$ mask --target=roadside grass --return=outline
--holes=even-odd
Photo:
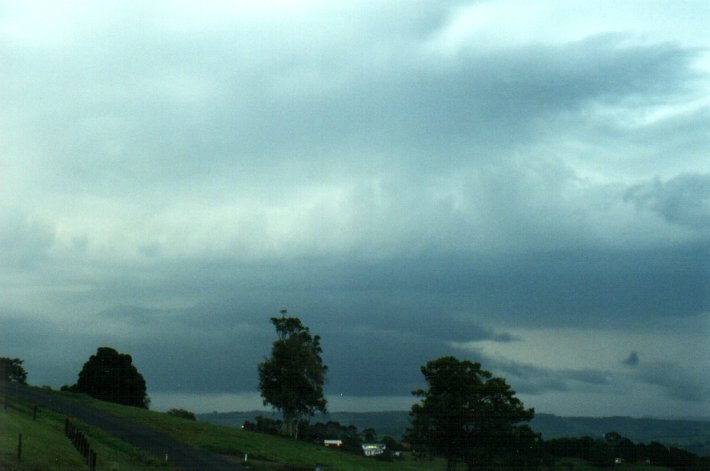
[[[53,421],[40,414],[35,422],[30,413],[9,409],[0,411],[0,470],[73,470],[82,469],[85,465],[80,455],[65,436],[63,430],[57,430]],[[22,452],[20,461],[17,455],[19,437],[22,433]]]
[[[38,410],[36,421],[32,417],[32,405],[21,400],[8,399],[9,407],[5,411],[0,406],[0,471],[74,471],[88,468],[82,457],[64,433],[64,424],[65,416],[42,408]],[[97,470],[102,471],[120,470],[125,471],[136,471],[150,469],[158,469],[169,471],[174,469],[143,451],[83,422],[72,419],[73,423],[85,434],[97,456]],[[18,437],[22,433],[22,454],[20,462],[17,458]]]

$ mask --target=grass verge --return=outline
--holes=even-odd
[[[7,411],[0,407],[0,471],[74,471],[88,468],[82,457],[64,433],[64,424],[65,416],[42,408],[38,409],[36,420],[33,420],[33,405],[17,399],[9,398]],[[169,471],[173,469],[151,455],[96,428],[74,419],[71,420],[87,437],[93,450],[97,453],[97,471],[143,471],[149,469],[158,469]],[[22,433],[22,451],[21,460],[17,459],[18,438]]]

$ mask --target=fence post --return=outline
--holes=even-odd
[[[36,404],[33,408],[33,421],[36,420],[37,414],[37,408]]]
[[[18,439],[17,457],[18,461],[21,461],[22,449],[22,435],[20,432]]]
[[[88,440],[87,440],[85,435],[82,432],[81,439],[81,453],[85,460],[86,461],[87,461],[89,448],[88,444]]]

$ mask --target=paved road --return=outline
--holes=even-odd
[[[135,446],[145,450],[162,459],[167,455],[170,464],[186,471],[227,471],[244,470],[243,466],[228,462],[219,456],[190,447],[163,434],[133,422],[122,419],[69,399],[47,392],[25,387],[12,383],[0,383],[0,392],[11,396],[18,397],[44,407],[75,418],[97,427]]]

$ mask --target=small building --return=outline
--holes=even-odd
[[[324,439],[323,441],[323,445],[327,447],[341,447],[343,444],[342,440],[336,439]]]
[[[363,443],[361,446],[365,456],[375,456],[380,455],[384,453],[386,449],[386,445],[383,443]]]

